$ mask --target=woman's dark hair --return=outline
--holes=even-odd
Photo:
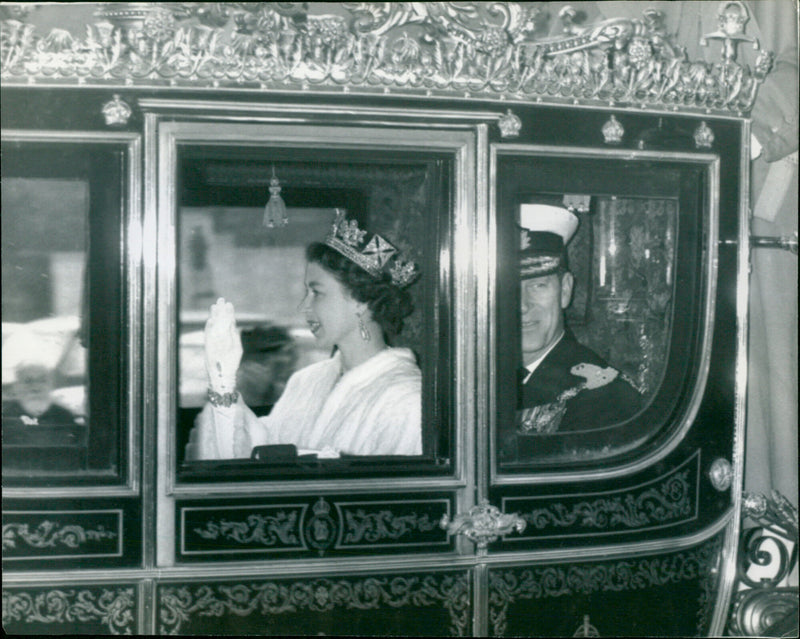
[[[306,248],[306,258],[309,263],[317,263],[334,276],[348,291],[355,300],[367,304],[373,319],[382,327],[385,339],[388,343],[402,331],[403,321],[414,309],[411,297],[408,292],[393,284],[388,273],[382,273],[381,279],[375,278],[355,263],[328,245],[316,241]]]

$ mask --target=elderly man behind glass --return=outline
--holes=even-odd
[[[76,418],[68,409],[55,403],[52,397],[52,392],[54,388],[54,372],[43,364],[36,361],[26,361],[20,363],[16,366],[12,397],[4,399],[2,405],[2,415],[5,427],[8,419],[18,420],[22,426],[59,426],[76,425]]]

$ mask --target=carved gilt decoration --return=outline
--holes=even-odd
[[[466,575],[430,575],[421,576],[393,576],[340,579],[321,578],[304,581],[270,581],[254,583],[226,583],[190,586],[186,585],[158,587],[159,634],[179,634],[194,616],[215,616],[232,615],[240,618],[252,615],[276,615],[288,612],[306,611],[310,613],[353,610],[376,610],[386,605],[392,608],[442,606],[448,611],[451,623],[449,632],[457,636],[464,636],[467,632],[469,620],[470,588]]]
[[[389,510],[382,510],[375,512],[366,512],[362,509],[344,511],[345,525],[345,531],[342,538],[343,545],[365,543],[377,543],[387,540],[397,540],[417,532],[427,532],[437,528],[437,522],[427,514],[418,514],[414,512],[398,515]]]
[[[107,126],[122,126],[126,125],[132,113],[132,109],[118,94],[114,94],[112,100],[103,105],[102,112]]]
[[[200,513],[208,513],[208,518],[198,518],[195,512],[186,530],[192,534],[186,545],[191,554],[230,551],[259,549],[270,550],[306,550],[310,548],[319,551],[324,551],[332,547],[341,548],[387,544],[396,545],[423,543],[434,541],[446,542],[446,535],[440,531],[438,523],[445,506],[439,502],[430,505],[400,502],[392,507],[375,509],[336,504],[334,509],[325,499],[319,498],[310,508],[299,507],[294,510],[274,507],[254,508],[252,512],[247,510],[238,518],[232,510],[220,509],[222,515],[203,509]],[[419,513],[415,507],[423,508]]]
[[[787,577],[797,564],[798,558],[798,511],[786,497],[773,490],[769,498],[762,494],[745,492],[743,503],[743,517],[759,525],[743,530],[739,559],[739,576],[748,587],[759,588],[776,586]],[[770,577],[762,575],[757,582],[747,578],[747,570],[750,565],[771,566],[775,569]],[[764,542],[768,539],[764,533],[771,533],[770,539],[776,540],[777,556],[766,550]],[[777,557],[778,563],[772,563]]]
[[[194,532],[204,539],[209,540],[224,539],[242,544],[250,544],[255,543],[268,547],[280,544],[284,546],[300,546],[298,513],[280,511],[274,516],[264,515],[256,513],[250,514],[242,521],[233,521],[222,518],[218,521],[207,520],[205,528],[195,528]]]
[[[447,530],[448,535],[463,535],[476,545],[479,557],[485,555],[489,544],[495,542],[499,537],[511,534],[513,532],[522,533],[526,527],[526,521],[516,513],[505,513],[501,511],[486,500],[482,500],[467,512],[458,514],[452,519],[446,514],[441,519],[439,523],[442,528]]]
[[[554,527],[559,528],[569,527],[577,525],[584,530],[629,529],[639,529],[654,525],[680,521],[685,521],[686,517],[694,513],[693,494],[695,486],[689,480],[690,470],[687,469],[670,477],[660,485],[640,492],[614,496],[601,497],[591,500],[583,500],[568,504],[556,502],[542,508],[535,508],[521,515],[526,522],[538,530]]]
[[[718,574],[717,567],[722,540],[718,537],[697,548],[669,555],[602,563],[577,564],[491,570],[489,574],[489,612],[490,634],[494,636],[503,636],[507,627],[508,609],[515,601],[565,596],[590,595],[594,593],[636,590],[700,580],[701,593],[698,608],[697,627],[699,636],[707,632],[710,612],[713,607],[713,595]]]
[[[548,15],[538,4],[523,2],[332,2],[324,14],[312,13],[304,2],[221,3],[103,3],[82,38],[58,27],[40,34],[29,21],[30,12],[5,10],[0,37],[2,81],[21,84],[50,82],[121,86],[181,86],[289,91],[314,89],[464,98],[474,97],[560,103],[619,105],[743,113],[751,109],[759,85],[770,68],[773,54],[761,51],[753,69],[737,61],[736,50],[739,43],[759,44],[744,32],[748,16],[742,3],[721,2],[718,31],[704,35],[704,41],[722,41],[722,60],[714,64],[687,59],[686,52],[667,34],[661,12],[647,8],[640,19],[616,18],[585,26],[577,24],[577,11],[565,6],[559,14],[563,35],[542,39],[535,32]]]
[[[757,525],[744,527],[741,537],[737,557],[737,580],[739,588],[734,597],[729,620],[729,633],[734,636],[793,636],[797,634],[797,617],[800,600],[797,587],[786,586],[787,576],[796,570],[798,559],[798,511],[789,500],[777,491],[773,491],[769,497],[759,493],[745,492],[743,496],[742,518]]]
[[[519,510],[520,516],[528,525],[527,534],[506,538],[506,543],[533,538],[540,539],[551,536],[589,536],[619,534],[677,525],[697,518],[698,512],[699,453],[695,453],[683,465],[654,480],[620,491],[553,498],[519,497],[505,497],[502,505],[504,509]]]
[[[18,623],[69,624],[64,630],[73,632],[93,622],[98,622],[111,634],[132,634],[135,630],[135,592],[133,586],[116,586],[95,591],[87,589],[53,589],[33,593],[5,587],[2,594],[2,614],[4,630],[11,632]]]
[[[701,123],[695,130],[693,135],[695,142],[696,148],[712,148],[715,136],[711,128],[707,125],[705,121],[701,121]]]
[[[590,615],[584,615],[582,623],[572,636],[575,637],[599,637],[600,635],[596,627],[593,626],[590,622]]]
[[[730,488],[733,478],[733,468],[729,461],[723,458],[718,458],[713,461],[708,473],[709,479],[713,487],[719,491],[724,491]]]
[[[604,141],[607,144],[618,144],[622,141],[624,134],[624,128],[615,117],[614,115],[611,115],[608,121],[603,125],[601,130],[603,135]]]
[[[62,525],[57,522],[44,520],[32,530],[28,523],[9,523],[3,525],[3,550],[16,548],[19,542],[33,548],[55,548],[59,546],[75,549],[88,541],[98,541],[117,538],[118,532],[107,530],[101,524],[94,528],[85,528],[79,525]]]

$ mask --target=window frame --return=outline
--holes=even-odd
[[[37,498],[130,496],[139,494],[141,487],[141,473],[140,466],[142,439],[140,429],[136,427],[142,421],[140,376],[141,354],[138,345],[142,322],[141,309],[142,221],[140,198],[142,179],[142,142],[140,133],[116,131],[71,131],[4,129],[2,133],[2,143],[79,145],[83,144],[117,146],[122,154],[119,235],[120,261],[119,265],[121,318],[125,328],[120,340],[120,354],[126,363],[122,374],[120,396],[127,396],[126,411],[119,413],[117,441],[125,445],[119,456],[121,468],[117,468],[115,475],[81,476],[77,474],[65,475],[65,481],[54,485],[4,485],[4,496],[11,498]]]
[[[622,460],[613,456],[593,462],[592,467],[579,469],[573,464],[565,464],[565,470],[554,470],[552,464],[531,465],[529,472],[505,473],[501,471],[497,448],[498,392],[495,382],[488,387],[489,403],[489,421],[483,441],[488,436],[489,462],[488,485],[493,486],[574,482],[626,476],[642,470],[668,455],[686,436],[693,424],[704,396],[709,373],[717,289],[718,243],[720,215],[719,207],[720,159],[718,155],[707,153],[677,152],[554,146],[550,145],[497,143],[490,146],[491,191],[489,196],[490,216],[494,229],[498,223],[498,165],[500,157],[513,156],[537,158],[557,158],[602,161],[635,161],[677,164],[700,168],[703,180],[698,189],[703,209],[696,213],[702,220],[703,237],[697,285],[702,294],[699,304],[700,345],[690,351],[697,357],[696,374],[688,401],[684,402],[679,416],[663,426],[654,443],[652,436],[640,446],[625,454],[628,459]],[[492,359],[497,351],[497,326],[500,303],[494,290],[491,299],[489,349]],[[493,249],[493,280],[498,274],[496,243]],[[496,362],[492,362],[492,379],[496,377]],[[651,397],[651,402],[659,395],[657,390]]]
[[[453,260],[453,256],[473,253],[473,239],[480,215],[475,204],[477,190],[471,180],[475,173],[476,145],[487,137],[486,124],[471,126],[438,123],[397,126],[385,122],[363,121],[332,124],[328,121],[298,123],[292,118],[272,117],[266,123],[249,119],[243,122],[221,116],[187,117],[184,110],[180,119],[145,112],[145,131],[149,156],[157,160],[158,170],[148,181],[146,224],[157,246],[157,274],[152,281],[160,301],[157,323],[147,331],[156,333],[156,349],[151,356],[158,371],[157,382],[151,379],[157,399],[156,421],[160,499],[215,494],[267,494],[349,488],[380,490],[414,487],[462,486],[471,480],[468,463],[474,421],[472,408],[475,391],[471,354],[475,348],[475,267],[469,260]],[[449,217],[451,246],[443,248],[439,260],[439,282],[447,288],[452,315],[470,318],[456,327],[440,325],[440,331],[452,332],[451,361],[446,364],[453,386],[449,393],[452,406],[449,472],[399,472],[393,476],[379,475],[375,469],[352,477],[325,477],[324,473],[298,478],[265,476],[226,481],[181,482],[176,464],[180,456],[175,448],[176,382],[173,363],[177,355],[177,327],[168,310],[177,306],[175,250],[178,207],[177,184],[177,165],[179,145],[306,147],[336,148],[352,152],[421,151],[429,156],[446,154],[453,170]],[[428,470],[437,471],[431,463]]]

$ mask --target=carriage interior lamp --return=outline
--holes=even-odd
[[[270,196],[265,208],[264,222],[264,226],[271,228],[278,226],[284,226],[288,224],[288,215],[285,203],[280,195],[281,187],[273,165],[272,168],[272,175],[269,188]]]

